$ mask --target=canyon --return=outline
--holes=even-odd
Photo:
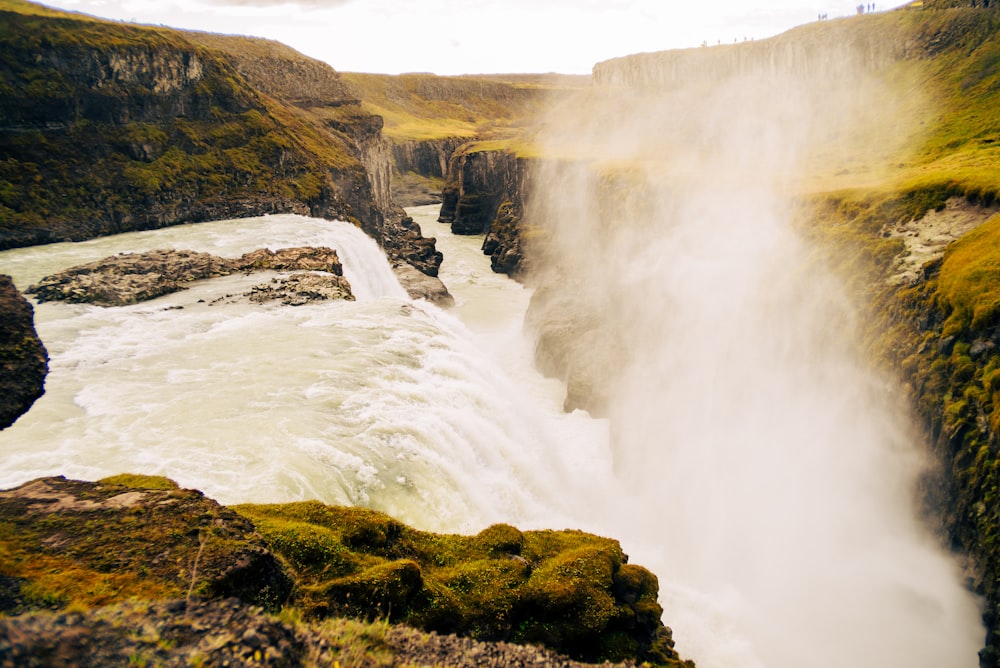
[[[352,221],[379,243],[409,294],[450,303],[437,276],[443,256],[401,207],[441,200],[440,223],[480,241],[494,271],[512,276],[533,290],[526,321],[538,369],[566,384],[564,408],[609,420],[616,475],[648,490],[669,481],[677,505],[698,506],[694,472],[733,467],[800,492],[804,511],[787,525],[822,552],[828,545],[813,529],[865,524],[858,516],[826,514],[830,506],[803,500],[853,466],[886,474],[866,480],[864,496],[882,484],[899,498],[868,513],[915,532],[929,561],[951,558],[956,581],[983,598],[985,633],[978,659],[984,668],[1000,665],[1000,554],[997,547],[998,378],[996,169],[995,56],[1000,24],[996,9],[959,2],[924,2],[920,7],[809,25],[761,42],[631,56],[597,64],[589,79],[458,78],[340,74],[273,42],[13,14],[0,39],[22,84],[0,102],[0,139],[9,158],[1,174],[0,245],[9,248],[217,219],[293,214]],[[741,510],[724,511],[723,499],[755,481],[718,470],[710,485],[715,504],[690,515],[715,528],[717,546],[750,530],[779,546],[788,530],[754,522],[767,515],[786,517],[785,507],[763,492],[743,499],[756,516],[741,529],[729,523]],[[768,545],[731,550],[786,566],[787,587],[812,582],[825,556],[799,563]],[[905,584],[916,598],[953,613],[938,629],[964,636],[982,631],[956,622],[969,611],[948,594]],[[30,361],[24,394],[37,397],[46,353],[35,343],[4,356]],[[795,658],[767,628],[756,630],[769,665],[795,665]],[[792,443],[831,447],[820,464],[795,449],[781,450],[772,430],[791,433]],[[679,532],[688,520],[676,516],[674,524],[619,525],[623,534]],[[851,443],[891,442],[896,451],[856,458]],[[855,383],[862,389],[849,397],[813,394],[814,388]],[[862,418],[875,403],[905,437]],[[858,410],[854,419],[810,410],[842,401]],[[906,651],[945,658],[949,649],[912,642]],[[836,643],[829,660],[854,660],[850,643]],[[787,420],[801,406],[823,429]],[[715,116],[724,104],[746,111],[739,121]],[[767,393],[785,382],[802,384],[797,395]],[[716,571],[755,571],[718,557]],[[688,363],[657,343],[661,338],[688,352]],[[770,274],[746,261],[757,253],[771,261]],[[756,286],[777,286],[756,310]],[[800,636],[823,648],[827,642],[805,627]],[[700,653],[711,640],[690,638],[685,627],[684,638]],[[42,148],[67,157],[61,167],[41,154]],[[743,440],[755,444],[752,452],[722,446]],[[724,305],[709,320],[701,303]],[[695,399],[715,396],[722,413]],[[859,646],[867,630],[847,626]],[[865,594],[851,601],[874,614]],[[479,99],[473,113],[454,110]],[[27,36],[50,35],[41,47]],[[637,444],[664,441],[658,451]]]

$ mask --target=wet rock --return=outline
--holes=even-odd
[[[44,383],[48,368],[48,358],[47,353],[34,328],[32,305],[18,291],[9,276],[0,275],[0,430],[9,426],[21,415],[44,393]]]
[[[287,277],[272,279],[269,283],[256,286],[246,295],[251,302],[261,304],[276,300],[285,305],[297,306],[316,301],[335,300],[355,301],[349,283],[341,276],[329,274],[297,273]]]
[[[236,266],[232,261],[209,254],[186,250],[172,250],[167,249],[136,253],[123,253],[94,262],[74,267],[43,278],[39,283],[30,287],[28,292],[35,295],[39,302],[62,301],[73,303],[90,303],[106,306],[119,306],[141,302],[183,289],[184,284],[195,280],[227,275],[236,271]]]
[[[439,278],[426,275],[409,264],[401,264],[393,267],[394,272],[401,285],[412,299],[424,299],[439,306],[446,307],[454,305],[454,299],[443,282]]]
[[[259,249],[243,255],[236,263],[239,270],[244,271],[267,269],[278,271],[323,271],[339,276],[343,275],[342,265],[335,250],[327,247],[293,247],[272,251],[268,249]]]
[[[329,280],[291,280],[285,288],[274,291],[273,297],[252,300],[258,302],[279,299],[305,303],[301,297],[291,297],[295,293],[307,294],[312,289],[316,299],[349,298],[350,286],[342,276],[342,266],[335,250],[324,247],[296,247],[277,250],[258,249],[233,260],[190,250],[154,250],[141,253],[124,253],[47,276],[28,290],[40,301],[64,301],[74,303],[90,303],[102,306],[119,306],[137,303],[185,289],[192,281],[228,275],[233,273],[265,270],[284,271],[320,271],[328,273]]]

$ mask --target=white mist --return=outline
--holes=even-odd
[[[661,598],[681,652],[704,668],[975,667],[983,636],[977,601],[962,585],[959,565],[919,521],[914,501],[923,445],[911,430],[888,381],[867,367],[856,346],[856,311],[835,279],[791,227],[788,205],[798,168],[815,142],[849,134],[853,108],[861,108],[861,79],[811,81],[774,72],[719,81],[707,70],[686,88],[660,91],[598,87],[587,99],[556,109],[542,133],[550,153],[576,158],[540,169],[529,219],[546,230],[545,264],[561,267],[560,288],[601,321],[606,345],[587,352],[593,359],[610,354],[618,371],[606,378],[616,474],[626,494],[610,506],[607,532],[621,538],[636,562],[652,567],[660,577]]]

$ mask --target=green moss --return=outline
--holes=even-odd
[[[991,219],[950,246],[941,267],[938,283],[938,305],[950,314],[944,328],[950,332],[974,334],[985,331],[997,324],[1000,316],[1000,215]]]
[[[556,84],[543,81],[532,87],[482,78],[448,77],[420,74],[393,76],[372,74],[342,73],[343,79],[362,102],[365,110],[385,118],[385,136],[401,141],[439,139],[450,137],[480,137],[491,135],[510,137],[522,134],[535,115],[541,112],[547,97],[557,90]]]
[[[155,489],[160,490],[179,489],[178,483],[166,477],[135,474],[127,474],[127,473],[104,478],[97,481],[99,484],[120,486],[138,489]]]
[[[124,474],[93,483],[53,478],[37,481],[16,494],[5,494],[0,500],[0,573],[23,584],[15,598],[14,613],[39,607],[98,606],[132,598],[149,599],[180,598],[191,592],[210,596],[237,596],[258,605],[277,607],[287,594],[287,581],[273,569],[273,560],[266,555],[249,522],[193,490],[181,490],[171,481],[162,477]]]
[[[279,505],[239,505],[233,509],[250,519],[274,551],[294,570],[298,582],[294,602],[308,616],[348,615],[366,618],[381,617],[440,632],[458,633],[485,640],[507,639],[527,643],[540,643],[583,660],[611,660],[652,656],[662,664],[677,657],[656,631],[662,629],[655,577],[643,568],[627,565],[618,542],[575,531],[520,531],[508,525],[494,525],[473,536],[444,535],[414,530],[372,510],[327,506],[313,501]]]

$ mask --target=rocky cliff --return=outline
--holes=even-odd
[[[440,203],[451,157],[458,148],[467,142],[469,138],[459,137],[448,137],[441,139],[397,139],[392,144],[392,150],[394,166],[393,181],[393,198],[403,206],[416,206]]]
[[[48,368],[47,352],[38,337],[34,327],[32,306],[18,291],[9,276],[0,275],[0,430],[10,426],[44,393],[44,383]]]
[[[898,38],[888,38],[882,26],[873,21],[862,23],[839,20],[800,27],[769,39],[744,43],[707,45],[700,48],[666,51],[625,56],[596,64],[593,69],[594,83],[603,86],[666,89],[701,85],[705,72],[711,71],[713,79],[753,76],[801,75],[823,79],[834,79],[853,75],[859,67],[869,70],[880,68],[916,53],[919,45],[900,34]]]
[[[0,249],[199,221],[285,212],[355,221],[386,248],[393,263],[410,263],[426,275],[434,276],[441,259],[432,246],[401,224],[403,213],[390,198],[391,157],[379,117],[363,111],[332,69],[273,42],[112,23],[76,15],[38,16],[32,4],[15,0],[0,20],[0,68],[3,78],[0,112],[0,149],[7,158],[0,166]]]
[[[494,271],[515,275],[524,270],[522,244],[522,222],[528,194],[532,159],[519,157],[514,151],[503,149],[481,150],[477,143],[468,143],[453,154],[448,169],[448,180],[442,192],[442,205],[438,222],[450,224],[453,233],[471,235],[486,234],[483,249],[490,257]]]
[[[1000,221],[995,207],[978,199],[973,201],[942,193],[922,206],[927,212],[914,216],[912,197],[845,207],[842,198],[814,202],[805,209],[822,238],[840,226],[837,256],[843,273],[862,283],[854,288],[867,294],[872,304],[866,330],[867,345],[877,363],[896,373],[917,416],[926,442],[939,465],[924,481],[923,498],[927,512],[957,553],[969,556],[967,575],[972,587],[985,598],[984,621],[988,630],[979,664],[985,668],[1000,666],[1000,545],[996,540],[1000,526],[998,462],[1000,458],[1000,328],[997,296],[1000,292]],[[854,231],[844,244],[843,229]]]
[[[353,94],[362,100],[363,109],[386,117],[386,133],[392,145],[395,166],[394,197],[405,206],[441,202],[441,189],[449,175],[449,161],[460,147],[470,142],[488,140],[502,143],[522,136],[532,128],[538,116],[551,100],[588,83],[590,78],[553,75],[510,75],[441,77],[427,74],[385,75],[346,73],[344,78]]]

